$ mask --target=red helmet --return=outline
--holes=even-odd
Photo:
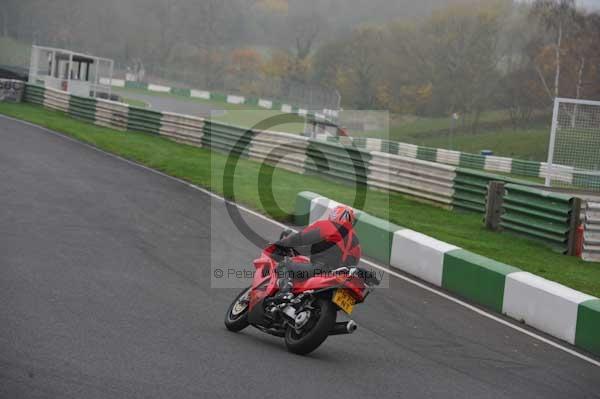
[[[354,226],[355,218],[355,214],[352,208],[345,205],[338,205],[331,210],[329,216],[329,220],[335,223],[342,225],[348,223]]]

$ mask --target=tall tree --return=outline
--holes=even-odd
[[[542,29],[552,37],[550,41],[554,54],[554,79],[552,87],[552,91],[553,97],[558,97],[559,93],[561,66],[561,55],[563,42],[566,36],[568,36],[575,27],[574,21],[577,13],[575,6],[575,0],[536,0],[533,5],[531,12],[532,16],[539,19]],[[543,82],[544,86],[550,90],[550,86],[541,72],[539,72],[539,77]]]

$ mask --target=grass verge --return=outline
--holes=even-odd
[[[399,225],[415,230],[474,252],[514,266],[595,296],[600,297],[600,267],[596,264],[584,262],[576,258],[564,256],[553,252],[542,244],[507,234],[490,232],[483,227],[480,215],[449,211],[421,203],[400,195],[369,190],[368,197],[364,210],[379,217],[388,218]],[[0,103],[0,113],[35,123],[156,169],[207,188],[216,193],[222,193],[222,181],[226,155],[174,142],[163,137],[134,132],[120,132],[70,118],[64,114],[28,104]],[[299,191],[310,190],[342,202],[353,203],[354,191],[352,187],[313,176],[302,175],[275,168],[260,168],[261,163],[240,158],[236,174],[236,200],[276,219],[286,221]],[[257,189],[259,176],[273,171],[273,186],[274,202],[260,203]]]

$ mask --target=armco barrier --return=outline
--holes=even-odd
[[[224,124],[213,121],[205,121],[203,131],[202,146],[225,152],[229,154],[234,154],[248,156],[251,141],[255,133],[251,130]]]
[[[596,298],[496,261],[469,252],[414,231],[401,227],[358,211],[357,234],[363,246],[364,254],[454,293],[475,303],[501,313],[595,354],[600,356],[600,300]],[[297,225],[303,225],[326,217],[327,211],[338,203],[312,192],[300,192],[296,200],[295,211]]]
[[[160,131],[162,114],[158,112],[135,107],[129,107],[128,120],[128,125],[127,129],[130,130],[144,132],[154,134],[159,134]]]
[[[104,100],[97,100],[96,105],[95,124],[102,126],[125,131],[128,126],[128,121],[129,107],[127,104]]]
[[[25,98],[82,119],[104,126],[163,135],[185,143],[202,146],[229,153],[234,147],[245,156],[269,162],[297,172],[315,173],[352,183],[364,184],[371,187],[405,194],[450,208],[458,208],[484,213],[487,184],[491,180],[500,180],[506,182],[523,183],[517,180],[416,158],[433,159],[433,154],[420,150],[418,146],[401,143],[392,151],[386,152],[374,151],[376,139],[352,139],[348,137],[328,137],[327,141],[309,139],[296,135],[274,132],[250,131],[243,128],[184,115],[148,110],[110,101],[76,96],[57,90],[27,84]],[[465,164],[468,157],[459,153],[437,151],[435,157],[437,162],[442,154],[445,160]],[[486,162],[499,168],[503,161],[490,157]],[[395,152],[400,155],[389,154]]]
[[[379,153],[372,156],[368,151],[353,147],[350,140],[341,144],[320,142],[296,135],[266,131],[251,131],[238,127],[194,117],[165,112],[158,112],[100,99],[84,98],[53,89],[46,89],[27,84],[26,96],[51,108],[66,112],[75,117],[108,127],[163,135],[175,140],[228,153],[236,153],[273,164],[300,173],[315,173],[353,184],[357,183],[404,193],[448,205],[452,194],[453,167]],[[389,176],[391,181],[385,182],[385,176]]]
[[[69,94],[65,92],[48,88],[46,88],[44,95],[44,101],[43,103],[44,107],[68,113],[70,101],[69,100]]]
[[[38,102],[42,101],[46,106],[63,111],[103,126],[163,135],[185,143],[207,147],[228,153],[234,149],[244,155],[255,159],[264,160],[296,172],[315,173],[354,184],[363,184],[371,187],[405,194],[450,208],[454,206],[482,212],[485,206],[485,192],[488,181],[499,177],[478,172],[471,172],[449,165],[416,159],[419,150],[417,146],[402,143],[395,149],[398,155],[375,151],[376,143],[373,139],[352,140],[348,137],[328,139],[333,142],[326,142],[284,133],[251,131],[238,127],[188,116],[139,108],[106,100],[77,97],[58,90],[42,88],[27,84],[26,97]],[[449,152],[444,155],[449,159],[453,157],[460,161],[460,156]],[[432,157],[421,154],[422,159]]]
[[[376,138],[367,138],[358,137],[354,139],[357,147],[362,148],[368,147],[370,151],[380,151],[385,153],[434,162],[470,169],[491,172],[498,172],[522,176],[536,177],[542,179],[551,174],[544,162],[530,161],[490,155],[486,156],[478,154],[465,153],[459,151],[428,147]],[[571,167],[563,166],[557,166],[552,175],[554,179],[567,183],[574,183],[579,176]],[[328,136],[320,139],[332,142],[336,142],[341,138]]]
[[[44,101],[45,93],[45,88],[42,86],[30,85],[26,85],[25,90],[23,101],[39,105],[43,105]]]
[[[454,194],[454,180],[456,175],[454,167],[378,152],[371,152],[371,158],[369,168],[368,184],[373,187],[401,193],[428,200],[450,207]]]
[[[272,164],[299,173],[303,173],[306,160],[306,152],[309,142],[308,138],[299,136],[295,136],[277,132],[263,131],[257,131],[253,136],[248,154],[251,158]]]
[[[372,151],[377,151],[433,162],[441,163],[464,168],[494,172],[508,173],[516,175],[544,178],[550,173],[545,163],[541,162],[522,160],[496,156],[487,156],[456,151],[409,144],[374,138],[358,138],[359,142],[355,146]],[[245,97],[185,88],[172,87],[113,79],[113,86],[149,90],[149,91],[168,92],[181,96],[208,99],[225,103],[246,104],[259,106],[263,108],[276,109],[286,112],[304,114],[306,110],[286,104],[281,104],[271,100]],[[591,177],[576,173],[571,167],[559,166],[552,173],[553,179],[577,185],[579,181],[587,181],[592,179],[600,185],[600,177],[595,176]],[[322,113],[307,113],[314,118],[338,117],[337,111],[324,109]],[[464,209],[475,210],[472,206]]]
[[[584,225],[584,237],[582,258],[585,260],[594,261],[600,261],[600,202],[586,201],[585,210],[583,221]]]
[[[366,185],[368,176],[369,160],[371,156],[368,152],[353,147],[310,140],[306,152],[305,171],[308,173],[313,173],[361,185]]]
[[[204,119],[195,117],[166,112],[162,112],[161,125],[159,131],[160,135],[166,136],[179,142],[199,146],[201,145],[204,132]]]
[[[507,173],[516,175],[546,178],[550,173],[545,163],[541,162],[522,160],[496,156],[486,156],[436,148],[415,145],[374,138],[358,138],[359,142],[355,146],[372,151],[376,151],[434,162],[471,169]],[[271,100],[245,97],[184,88],[171,87],[159,85],[113,79],[111,84],[116,87],[124,87],[159,92],[168,92],[180,96],[207,99],[227,103],[254,105],[271,109],[280,109],[285,112],[304,114],[306,110],[286,104],[281,104]],[[564,166],[557,166],[552,173],[553,179],[578,186],[581,181],[583,186],[589,185],[590,180],[594,181],[594,186],[600,186],[600,176],[588,176],[580,173],[576,173],[572,167]],[[307,113],[310,117],[319,119],[334,118],[338,118],[338,111],[325,109],[320,113]],[[338,138],[327,138],[334,141]]]
[[[487,189],[489,181],[502,181],[506,183],[524,183],[520,181],[502,176],[487,173],[463,168],[456,168],[456,177],[454,180],[454,189],[453,206],[460,209],[483,213],[485,212]]]
[[[94,98],[87,98],[71,95],[69,98],[69,111],[68,111],[71,116],[86,120],[91,122],[95,122],[96,108],[96,104],[97,100]]]
[[[502,213],[500,226],[504,229],[536,238],[549,244],[564,253],[568,252],[569,237],[572,225],[571,217],[579,217],[572,212],[574,200],[572,196],[548,192],[515,184],[506,184],[503,198]]]

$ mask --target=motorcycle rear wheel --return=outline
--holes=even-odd
[[[236,332],[241,331],[249,325],[248,318],[249,303],[247,302],[249,293],[252,287],[249,287],[242,290],[236,297],[229,307],[226,313],[224,322],[226,327],[229,331]]]
[[[289,326],[287,327],[284,338],[288,351],[296,354],[303,355],[310,353],[319,347],[325,340],[334,326],[336,321],[337,311],[337,306],[332,302],[330,298],[322,297],[316,300],[314,304],[319,311],[318,319],[312,323],[310,328],[306,330],[301,330],[299,334],[295,329]]]

